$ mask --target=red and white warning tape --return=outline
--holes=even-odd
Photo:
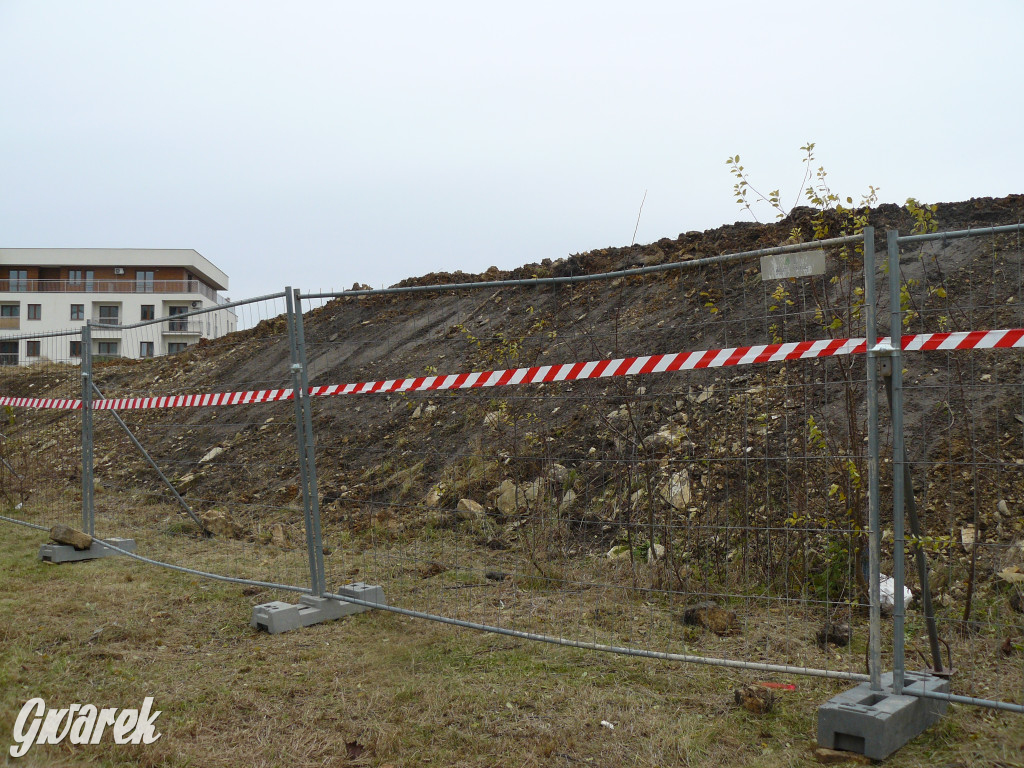
[[[319,397],[340,395],[445,390],[532,384],[711,368],[865,353],[867,349],[866,338],[852,338],[763,345],[623,358],[543,366],[310,387],[310,395]],[[99,410],[134,410],[254,404],[293,399],[293,389],[277,389],[192,395],[95,400],[92,408]],[[904,351],[943,351],[1004,348],[1024,348],[1024,329],[922,334],[902,336],[901,343]],[[81,409],[81,400],[0,397],[0,406],[70,410]],[[879,340],[880,345],[886,345],[891,341],[887,337]]]

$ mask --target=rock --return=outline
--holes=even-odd
[[[413,412],[410,417],[412,419],[418,419],[422,416],[423,405],[418,405]]]
[[[505,420],[502,411],[495,410],[486,414],[483,421],[484,426],[494,430],[500,429]]]
[[[657,543],[655,543],[648,548],[647,559],[649,564],[652,564],[656,561],[664,558],[666,551],[664,546]]]
[[[199,477],[193,473],[189,473],[178,480],[175,487],[180,492],[189,488]]]
[[[486,514],[484,507],[472,499],[464,498],[459,500],[456,509],[456,519],[463,522],[483,518]]]
[[[816,639],[819,646],[823,648],[830,643],[839,646],[848,646],[852,639],[852,630],[849,624],[842,622],[837,623],[827,622],[817,631]]]
[[[870,765],[873,761],[869,758],[861,754],[857,753],[839,750],[835,750],[822,747],[818,747],[813,750],[813,754],[815,758],[819,763],[828,764],[836,764],[850,762],[854,762],[860,764]]]
[[[673,423],[669,423],[660,428],[658,432],[648,435],[644,437],[642,443],[644,450],[651,452],[665,452],[670,451],[678,446],[684,439],[686,432],[683,428]]]
[[[90,549],[93,540],[91,536],[81,531],[71,528],[66,525],[60,524],[51,528],[49,532],[50,538],[57,543],[71,546],[76,550],[80,551]]]
[[[206,453],[199,461],[200,465],[201,464],[207,463],[217,457],[223,453],[225,449],[220,446],[216,446]]]
[[[735,703],[740,706],[755,714],[766,714],[771,710],[775,699],[773,691],[758,685],[750,684],[734,690]]]
[[[662,499],[677,510],[684,510],[690,505],[692,497],[689,474],[686,470],[672,474],[669,478],[659,489],[659,494]]]
[[[684,624],[697,625],[705,627],[720,636],[727,636],[737,634],[739,630],[738,618],[735,612],[720,607],[713,601],[707,601],[684,608],[681,619]]]
[[[428,404],[423,410],[423,416],[429,416],[437,412],[439,406]]]
[[[630,547],[624,543],[611,548],[606,555],[607,558],[612,560],[629,559],[630,555]]]
[[[280,523],[275,523],[271,529],[271,542],[272,544],[281,548],[288,548],[289,544],[284,526]]]
[[[224,510],[215,508],[200,514],[200,518],[205,528],[211,533],[228,538],[241,538],[243,533],[242,527],[233,519],[229,513]]]
[[[1001,516],[1009,516],[1010,512],[1007,503],[1005,499],[1000,499],[997,504],[997,510]]]
[[[550,481],[557,484],[562,485],[569,479],[570,474],[570,470],[561,464],[555,463],[548,469],[547,476]]]
[[[577,494],[570,488],[563,496],[559,504],[559,510],[561,511],[569,508],[577,498]]]
[[[961,542],[965,550],[969,552],[972,550],[976,541],[976,531],[974,525],[968,525],[960,529]]]
[[[489,570],[485,572],[485,578],[489,580],[496,581],[504,581],[511,577],[511,574],[505,572],[493,570]]]
[[[435,508],[439,506],[443,497],[448,493],[448,486],[444,483],[440,483],[431,488],[424,499],[424,504],[430,508]]]
[[[501,514],[508,516],[516,514],[520,511],[528,508],[542,497],[544,481],[539,478],[532,482],[519,485],[510,480],[503,481],[492,493],[496,495],[495,505]]]

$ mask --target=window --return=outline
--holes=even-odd
[[[0,306],[0,317],[16,318],[20,318],[20,304],[5,304]]]
[[[0,365],[18,365],[18,352],[19,342],[2,341],[0,344]]]
[[[168,344],[168,354],[176,354],[181,352],[185,350],[189,345],[186,343],[179,343],[173,342]]]
[[[69,270],[69,279],[72,289],[92,291],[94,278],[94,270]]]
[[[152,293],[154,289],[154,271],[146,271],[138,270],[135,272],[136,280],[136,292],[145,293]]]
[[[97,347],[97,351],[100,356],[118,356],[118,341],[99,341]]]
[[[101,324],[116,325],[119,321],[119,306],[115,305],[99,305],[99,320]]]
[[[155,305],[141,305],[141,321],[152,320],[155,318]]]
[[[140,344],[140,351],[139,356],[143,358],[154,357],[154,342],[150,341],[142,341]]]
[[[168,331],[174,331],[184,332],[188,331],[188,321],[184,319],[179,320],[173,320],[168,323]],[[168,306],[168,314],[173,317],[179,315],[187,313],[190,309],[186,306],[176,305]]]
[[[69,353],[70,357],[82,357],[82,342],[79,340],[71,340],[70,343]]]
[[[27,304],[27,320],[41,320],[41,304]]]
[[[26,357],[40,357],[40,350],[41,342],[37,340],[30,340],[26,342]]]
[[[85,320],[84,304],[71,304],[70,319],[73,320]]]
[[[21,270],[11,269],[9,272],[9,291],[27,291],[28,287],[27,270]]]

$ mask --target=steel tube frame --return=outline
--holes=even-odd
[[[806,243],[779,246],[659,265],[593,274],[547,278],[536,278],[441,284],[424,286],[411,286],[303,294],[306,299],[321,299],[459,290],[469,290],[512,287],[558,285],[589,282],[684,269],[692,269],[736,261],[742,261],[762,256],[791,253],[832,246],[863,242],[862,235],[851,235]]]
[[[91,319],[81,330],[81,368],[82,390],[81,440],[82,464],[81,480],[82,488],[82,530],[91,536],[95,536],[94,481],[92,378]]]
[[[316,493],[315,489],[311,490],[309,479],[309,468],[307,458],[305,428],[305,413],[308,390],[303,389],[301,372],[303,368],[298,350],[297,323],[295,317],[294,294],[290,286],[285,292],[287,324],[294,398],[293,396],[297,454],[302,492],[305,535],[311,588],[310,592],[317,597],[322,596],[323,591],[320,587],[323,577],[319,570],[322,559],[318,560],[315,551],[315,541],[313,532],[311,496]]]
[[[874,691],[881,691],[881,622],[880,599],[880,472],[878,370],[876,303],[877,299],[875,280],[876,274],[874,240],[875,232],[874,227],[865,227],[864,234],[865,322],[865,334],[868,341],[867,370],[868,445],[869,519],[868,523],[869,565],[869,664],[870,688]]]
[[[905,580],[904,477],[905,449],[902,400],[902,352],[900,340],[902,336],[902,316],[900,296],[900,274],[898,232],[889,230],[887,234],[888,277],[890,293],[890,337],[892,341],[890,385],[892,396],[891,414],[893,434],[893,496],[894,568],[893,623],[894,627],[893,648],[893,689],[895,695],[902,695],[905,671],[905,604],[903,588]]]

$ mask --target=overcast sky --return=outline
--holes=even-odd
[[[345,2],[0,0],[0,247],[120,247],[195,248],[229,274],[232,299],[272,292],[288,284],[308,290],[350,287],[354,281],[382,286],[425,272],[506,268],[595,248],[630,244],[645,191],[638,243],[748,218],[735,204],[725,158],[739,152],[755,183],[781,188],[787,205],[796,198],[802,174],[800,146],[811,139],[837,191],[857,197],[873,183],[886,203],[914,196],[928,203],[1024,192],[1021,30],[1024,4],[1016,0],[981,2],[598,2]]]

